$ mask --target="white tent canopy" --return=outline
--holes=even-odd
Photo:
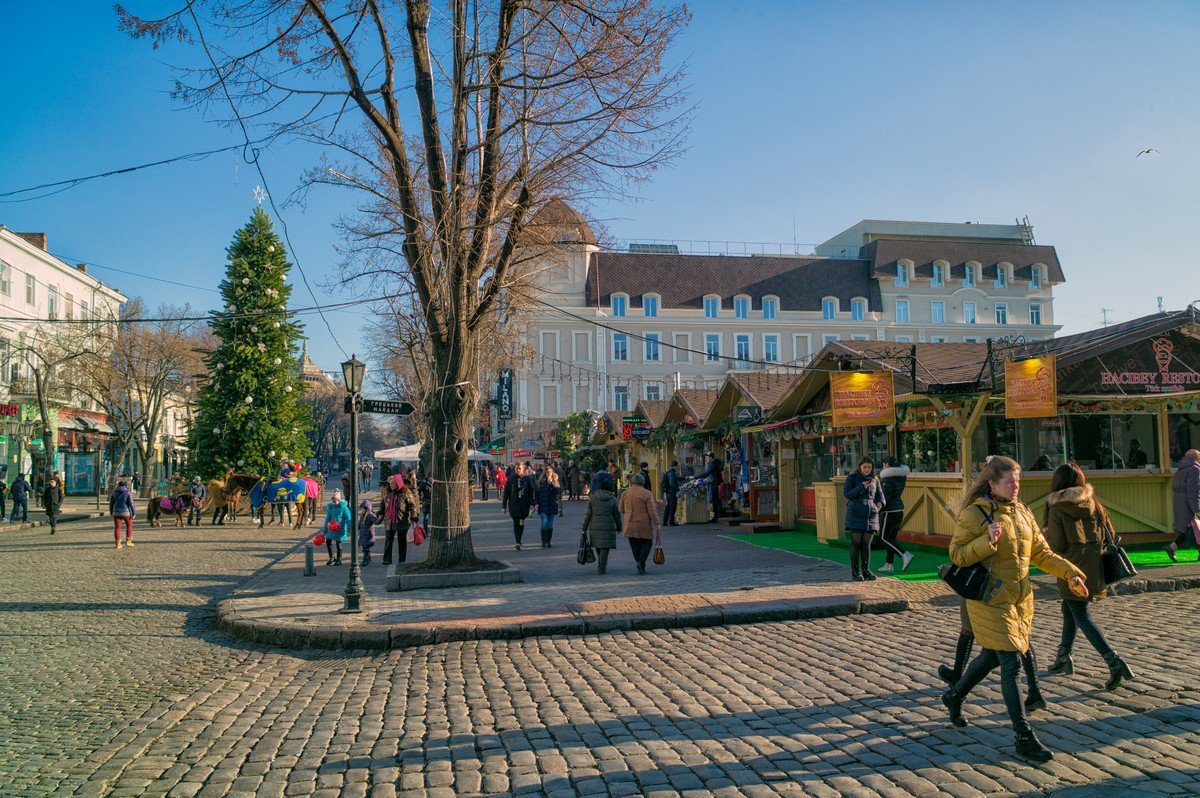
[[[374,451],[374,459],[382,461],[416,462],[419,458],[419,454],[422,444],[413,444],[411,445]],[[468,454],[468,461],[492,461],[492,455],[473,449],[469,449]]]

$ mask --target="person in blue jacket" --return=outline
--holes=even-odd
[[[534,500],[539,512],[541,524],[540,530],[542,548],[550,548],[552,543],[552,537],[554,530],[554,523],[560,508],[561,487],[558,474],[553,467],[547,467],[542,473],[536,488]]]
[[[859,460],[857,468],[845,478],[843,493],[847,501],[845,528],[851,537],[851,558],[852,578],[856,581],[874,581],[876,577],[870,570],[870,556],[873,534],[879,531],[880,513],[885,504],[884,492],[880,481],[875,472],[874,461],[865,455]]]
[[[705,453],[709,461],[705,469],[696,479],[707,479],[707,490],[713,516],[709,523],[716,523],[724,514],[720,494],[720,487],[722,483],[724,465],[712,450]]]
[[[353,524],[353,518],[347,503],[343,500],[341,491],[336,490],[332,493],[331,500],[327,505],[325,519],[322,531],[325,536],[328,558],[326,565],[341,565],[341,546]],[[335,522],[339,526],[334,530],[329,527]]]

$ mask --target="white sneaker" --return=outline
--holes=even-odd
[[[892,563],[886,563],[879,568],[879,572],[892,572],[894,569]]]
[[[905,571],[910,565],[914,557],[912,553],[908,552],[904,552],[902,556],[903,556],[903,563],[900,570]]]

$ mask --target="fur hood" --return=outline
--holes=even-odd
[[[911,473],[911,469],[905,465],[886,467],[879,473],[881,479],[901,477],[906,477]]]
[[[1094,509],[1094,488],[1089,484],[1084,486],[1067,488],[1048,495],[1046,501],[1048,505],[1067,504],[1074,504],[1089,513]]]

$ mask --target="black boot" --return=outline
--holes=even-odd
[[[1047,675],[1072,675],[1074,671],[1073,661],[1070,648],[1062,645],[1059,645],[1055,661],[1047,668]]]
[[[1045,709],[1047,705],[1040,691],[1038,681],[1036,656],[1031,643],[1027,650],[1021,657],[1022,663],[1029,689],[1028,696],[1025,700],[1024,704],[1027,714],[1040,709]]]
[[[956,647],[953,669],[944,665],[939,665],[938,670],[939,677],[948,684],[952,685],[960,679],[970,657],[974,642],[974,635],[960,633]]]
[[[1031,731],[1025,734],[1018,735],[1016,739],[1015,748],[1017,755],[1043,764],[1053,759],[1053,753],[1040,742],[1034,733]]]
[[[949,718],[953,725],[960,727],[964,727],[968,725],[966,720],[962,715],[962,708],[964,696],[951,687],[951,689],[945,692],[942,697],[943,702],[947,708],[949,713]]]
[[[1105,685],[1105,690],[1112,690],[1119,686],[1122,682],[1132,680],[1135,676],[1125,661],[1118,656],[1114,651],[1104,656],[1107,665],[1108,665],[1110,676]]]
[[[852,581],[864,581],[864,578],[857,566],[852,567]]]

